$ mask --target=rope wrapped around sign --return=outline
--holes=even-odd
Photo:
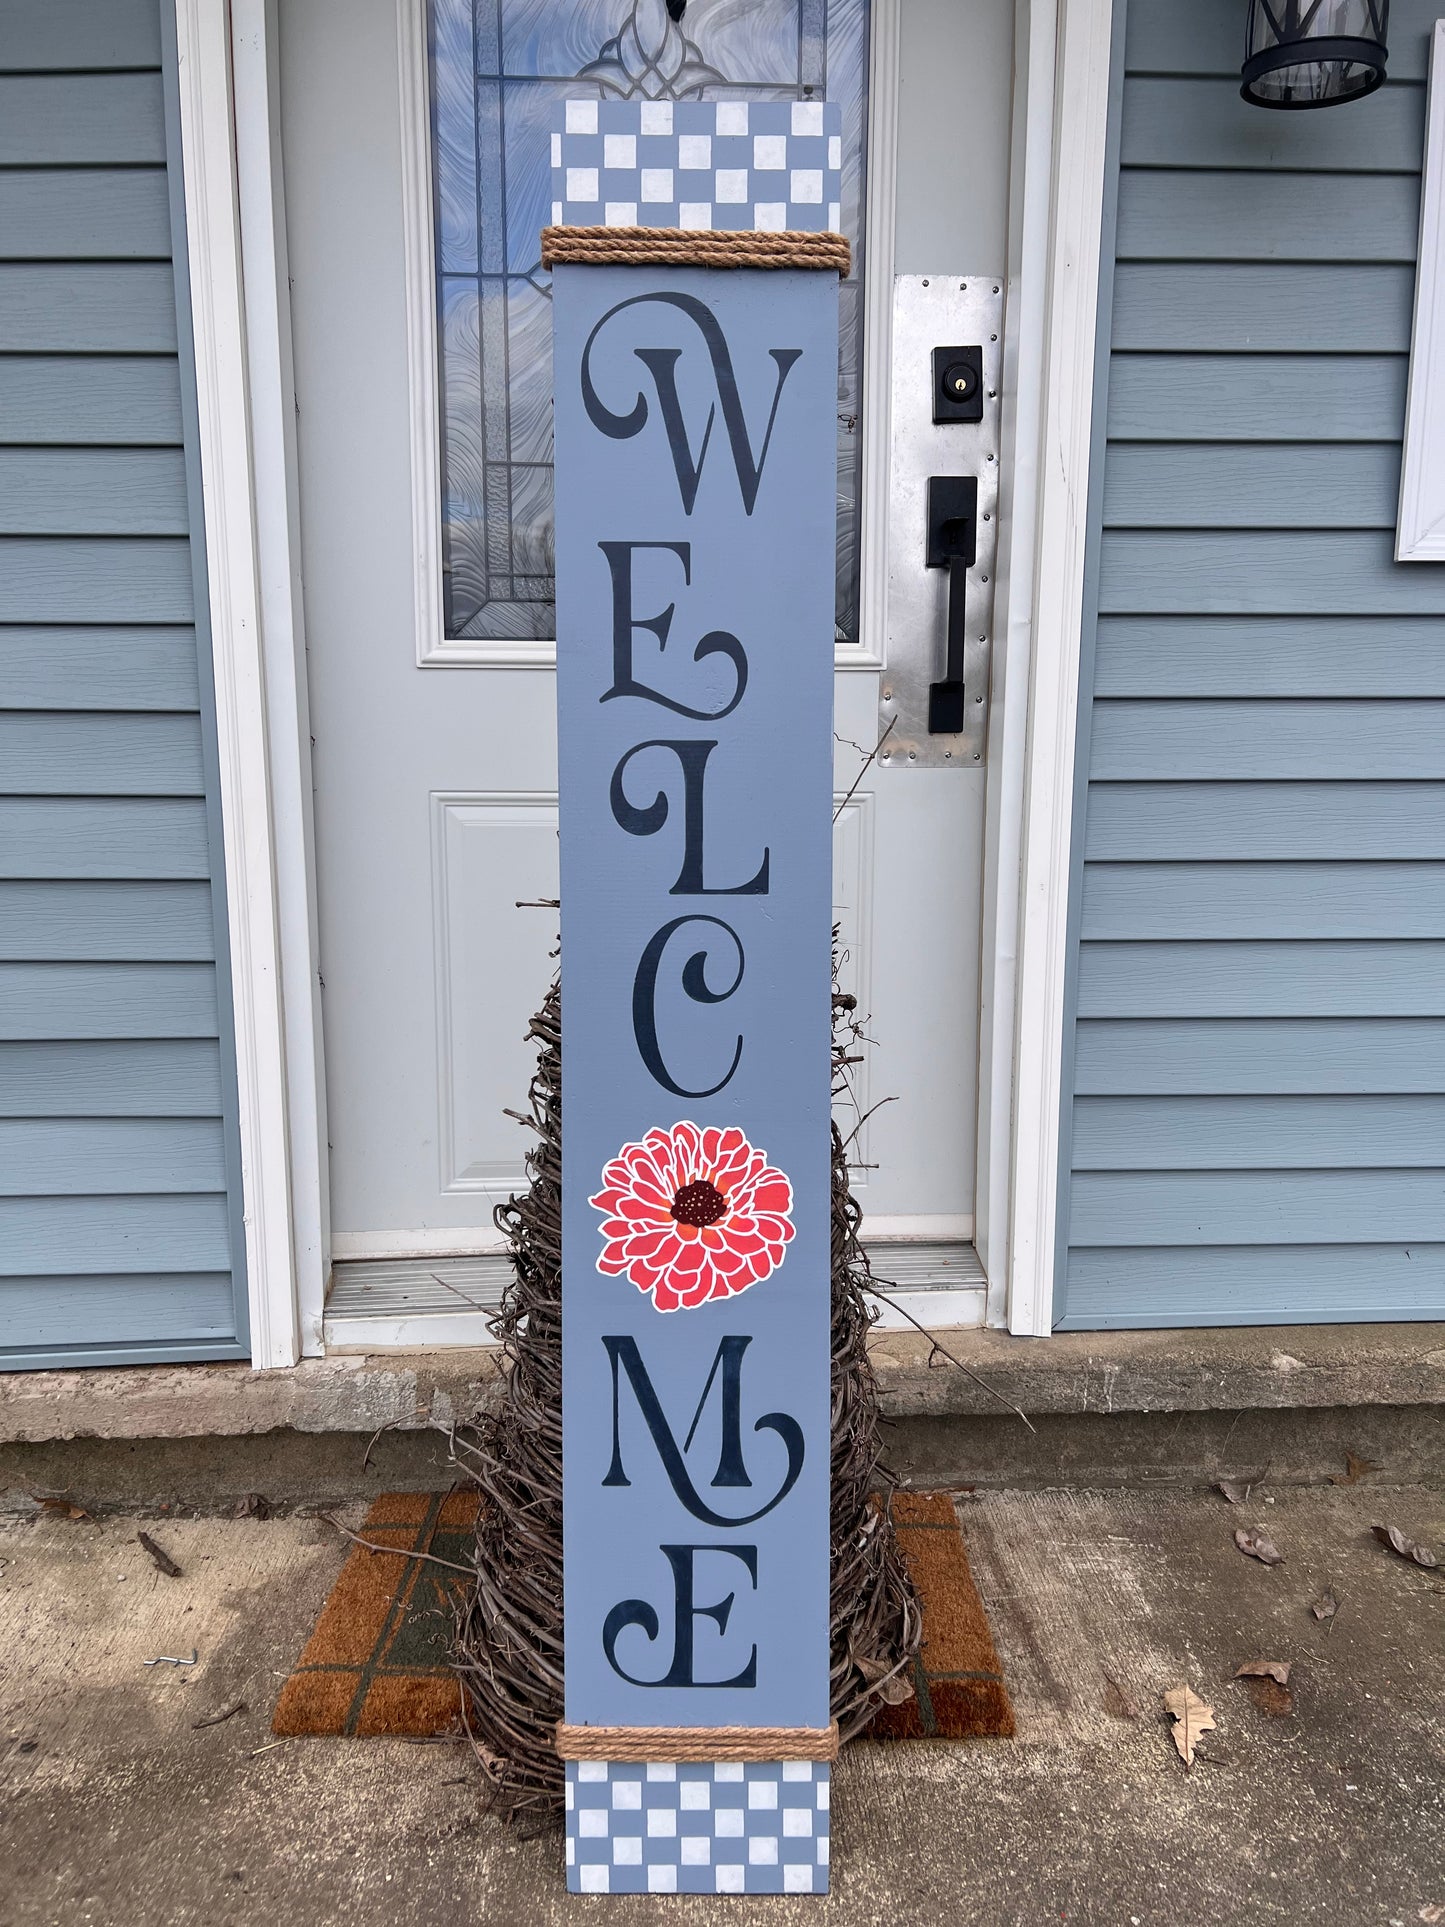
[[[845,279],[850,270],[850,245],[847,237],[832,232],[668,229],[643,227],[547,226],[541,233],[542,264],[548,269],[560,264],[603,265],[666,265],[732,269],[742,268],[832,270]]]
[[[564,1760],[602,1760],[612,1762],[708,1762],[712,1761],[775,1762],[790,1760],[830,1762],[837,1758],[841,1740],[836,1720],[825,1728],[802,1728],[723,1726],[704,1728],[578,1726],[560,1722],[556,1732],[556,1750]]]
[[[562,1068],[560,993],[555,981],[527,1033],[539,1048],[526,1123],[537,1135],[527,1159],[529,1189],[496,1209],[496,1222],[509,1241],[515,1271],[493,1325],[507,1366],[503,1400],[469,1435],[454,1434],[455,1462],[480,1491],[473,1584],[464,1589],[453,1646],[467,1732],[489,1787],[491,1806],[510,1818],[549,1822],[562,1816],[565,1771],[556,1740],[564,1709],[561,1343],[561,1138]],[[877,1387],[867,1353],[869,1264],[857,1235],[863,1212],[849,1189],[847,1148],[835,1123],[832,1134],[831,1511],[830,1707],[842,1744],[862,1733],[884,1704],[911,1696],[908,1677],[922,1639],[921,1609],[894,1532],[889,1507],[894,1480],[881,1460]],[[863,1035],[854,999],[835,988],[832,999],[834,1095],[845,1093]]]

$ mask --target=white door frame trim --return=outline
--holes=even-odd
[[[1003,350],[998,559],[985,782],[980,995],[975,1244],[988,1281],[987,1324],[1007,1327],[1009,1290],[1009,1208],[1014,1126],[1014,1061],[1018,984],[1019,870],[1025,795],[1027,700],[1032,631],[1041,392],[1043,388],[1055,92],[1057,0],[1017,0]]]
[[[176,0],[180,122],[195,363],[238,1087],[243,1203],[252,1357],[257,1366],[291,1366],[299,1355],[290,1201],[286,1061],[280,966],[280,919],[267,748],[266,682],[262,648],[231,82],[230,22],[226,0]]]
[[[293,1259],[301,1355],[323,1355],[322,1321],[330,1264],[330,1203],[314,843],[312,762],[300,553],[297,429],[281,143],[277,0],[231,0],[232,72],[257,563],[264,663],[285,1047]]]
[[[1023,264],[1043,313],[1020,325],[1019,390],[1034,388],[1038,399],[1030,421],[1019,402],[1006,659],[1009,678],[1027,678],[1026,718],[1005,717],[998,759],[1001,816],[1010,815],[1009,782],[1019,780],[1017,954],[1009,959],[1001,890],[993,972],[1000,994],[986,1006],[995,1025],[1007,1025],[1002,989],[1012,968],[1016,981],[1009,1063],[1013,1071],[1007,1228],[1007,1327],[1016,1334],[1045,1335],[1051,1330],[1055,1282],[1068,921],[1089,479],[1093,442],[1097,331],[1114,0],[1036,0],[1030,12],[1054,14],[1054,51],[1047,156],[1039,154],[1043,110],[1030,87],[1028,171],[1047,182],[1048,225],[1043,257]],[[1037,203],[1020,211],[1020,234],[1037,249],[1040,225]],[[996,1093],[1004,1073],[996,1040],[990,1081]],[[987,1195],[995,1211],[1002,1193],[993,1169]],[[1024,358],[1042,349],[1036,382]],[[1041,54],[1049,37],[1040,23],[1037,45]]]

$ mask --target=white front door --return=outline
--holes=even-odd
[[[876,1110],[854,1145],[866,1236],[966,1243],[973,1230],[984,770],[859,763],[879,738],[887,451],[862,445],[887,369],[893,274],[999,274],[1004,256],[1012,7],[997,0],[871,0],[789,0],[691,0],[680,23],[650,0],[281,0],[284,169],[293,293],[306,618],[310,669],[334,1259],[436,1260],[497,1246],[492,1208],[521,1183],[526,1133],[505,1111],[522,1108],[533,1057],[524,1033],[553,970],[556,887],[554,686],[550,658],[550,312],[536,235],[549,203],[547,118],[553,98],[582,90],[824,93],[845,103],[852,230],[864,270],[843,288],[837,757],[834,887],[847,983],[870,1020],[858,1096]]]

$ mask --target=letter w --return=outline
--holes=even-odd
[[[581,377],[585,410],[595,426],[613,439],[628,439],[640,432],[647,419],[647,402],[641,393],[627,415],[615,414],[603,404],[592,382],[590,357],[598,332],[615,315],[638,304],[659,303],[676,307],[698,326],[710,357],[720,405],[746,513],[753,514],[785,380],[803,351],[799,349],[772,349],[768,351],[779,372],[760,452],[754,460],[728,343],[714,315],[700,300],[685,294],[656,292],[632,297],[609,310],[593,328],[582,357]],[[676,348],[634,348],[633,352],[652,376],[685,513],[692,513],[718,407],[711,407],[696,458],[692,453],[677,391],[676,366],[683,350]]]
[[[772,1430],[784,1441],[788,1463],[784,1480],[775,1495],[758,1510],[736,1517],[717,1512],[707,1505],[693,1485],[685,1460],[719,1371],[722,1439],[717,1471],[711,1483],[713,1487],[750,1487],[751,1481],[744,1462],[741,1439],[741,1371],[743,1354],[752,1341],[750,1336],[728,1336],[721,1340],[684,1444],[680,1449],[632,1336],[603,1336],[602,1341],[611,1363],[613,1399],[613,1454],[603,1486],[630,1486],[624,1467],[620,1439],[620,1365],[627,1378],[675,1494],[693,1516],[713,1526],[730,1527],[753,1523],[775,1508],[790,1493],[802,1469],[805,1449],[801,1427],[789,1414],[769,1413],[755,1421],[754,1432]]]

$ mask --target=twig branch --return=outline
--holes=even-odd
[[[427,1561],[470,1578],[475,1577],[474,1569],[427,1552],[408,1550],[371,1541],[353,1532],[328,1513],[322,1512],[317,1515],[331,1525],[343,1536],[357,1545],[374,1552],[411,1560]]]
[[[938,1353],[963,1372],[991,1396],[1014,1412],[1033,1433],[1037,1431],[1023,1409],[998,1390],[977,1372],[960,1360],[930,1331],[890,1294],[880,1288],[875,1278],[864,1288],[871,1294],[884,1300],[929,1340],[931,1348],[929,1364],[934,1353]]]
[[[867,754],[850,788],[835,810],[832,821],[836,823],[856,792],[870,766],[877,758],[888,737],[896,726],[898,718],[896,714],[888,723],[879,737],[872,751]]]

